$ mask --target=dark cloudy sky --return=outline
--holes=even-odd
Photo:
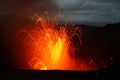
[[[26,8],[32,8],[36,10],[38,11],[36,12],[41,12],[46,10],[49,11],[50,11],[57,14],[55,15],[58,17],[63,17],[68,19],[72,19],[72,21],[76,21],[79,22],[77,21],[86,22],[120,22],[120,0],[0,0],[0,14],[12,13],[17,14],[21,13],[22,11],[22,13],[26,10],[28,9]],[[57,12],[62,11],[62,13],[56,13],[57,9],[59,11]]]
[[[24,14],[24,13],[32,11],[30,12],[34,11],[35,12],[41,13],[47,10],[48,11],[50,11],[55,12],[53,11],[58,9],[58,5],[53,1],[55,0],[0,0],[0,12],[1,16],[3,14]]]
[[[93,22],[120,22],[120,0],[57,0],[57,2],[61,8],[62,7],[64,10],[64,15],[67,17],[71,16],[71,18],[75,21],[86,21],[90,22],[88,21]]]

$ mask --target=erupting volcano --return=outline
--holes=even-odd
[[[75,27],[74,25],[65,24],[66,25],[58,25],[57,22],[56,18],[51,18],[47,16],[47,19],[42,16],[38,16],[37,14],[37,20],[35,24],[33,29],[32,30],[28,30],[24,29],[19,31],[17,35],[17,39],[19,39],[21,35],[23,37],[22,40],[22,45],[24,48],[22,53],[23,53],[29,57],[29,59],[28,64],[25,64],[30,66],[30,69],[43,70],[78,70],[92,70],[92,68],[87,61],[88,60],[79,59],[78,61],[75,55],[76,54],[75,52],[76,48],[74,44],[76,43],[79,47],[77,47],[77,49],[81,49],[79,48],[82,47],[82,43],[81,38],[82,32],[80,27]],[[73,38],[76,37],[77,39],[78,40],[73,42]],[[68,25],[69,25],[69,29],[68,26]],[[93,61],[92,62],[93,64]]]

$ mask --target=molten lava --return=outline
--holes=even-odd
[[[39,17],[37,20],[36,25],[39,27],[37,27],[33,30],[30,32],[29,32],[26,30],[22,30],[18,33],[20,34],[24,33],[28,34],[26,35],[24,43],[25,43],[24,46],[29,47],[29,52],[33,53],[33,57],[31,61],[29,63],[32,68],[37,69],[43,70],[50,69],[68,69],[68,62],[70,62],[70,60],[68,56],[69,50],[68,52],[69,44],[69,37],[67,36],[67,32],[65,27],[64,26],[56,27],[53,21],[51,22],[48,21],[48,23],[43,17]]]
[[[73,25],[71,30],[68,30],[67,27],[69,27],[65,24],[66,25],[58,25],[56,19],[57,18],[52,19],[48,18],[47,20],[44,18],[40,16],[38,16],[38,18],[36,22],[35,27],[31,30],[30,31],[26,30],[20,30],[17,35],[17,39],[18,38],[21,36],[19,35],[24,36],[22,44],[24,46],[25,54],[29,56],[28,57],[30,56],[28,64],[30,67],[30,69],[45,70],[52,70],[56,69],[63,70],[88,70],[92,69],[88,66],[89,65],[82,60],[81,59],[81,63],[79,64],[80,61],[75,61],[75,50],[74,45],[71,40],[72,40],[73,36],[77,36],[77,37],[79,41],[77,44],[80,44],[78,45],[82,46],[81,35],[81,31],[80,27],[74,27]]]

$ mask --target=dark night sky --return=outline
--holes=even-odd
[[[13,14],[13,13],[16,14],[20,14],[25,12],[28,8],[32,8],[34,9],[39,13],[41,13],[46,10],[49,12],[55,13],[58,18],[64,17],[66,20],[66,18],[68,19],[72,19],[72,21],[83,22],[100,22],[109,23],[120,22],[120,0],[0,0],[0,14],[10,14],[8,13]],[[59,13],[60,9],[62,12],[63,13]]]
[[[24,15],[24,13],[28,12],[33,13],[31,12],[37,13],[35,12],[39,13],[42,13],[47,10],[49,12],[53,12],[57,10],[58,9],[58,5],[52,0],[0,0],[0,15],[9,14]]]

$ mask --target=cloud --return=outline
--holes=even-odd
[[[42,13],[47,10],[50,14],[57,14],[57,16],[64,16],[66,18],[72,17],[73,21],[75,20],[82,21],[82,20],[87,21],[91,20],[94,21],[120,21],[119,17],[120,11],[120,0],[0,0],[0,14],[23,14],[27,11],[28,11],[28,14],[30,10],[34,12],[41,13]],[[60,13],[58,14],[55,12],[59,11],[59,8],[62,9],[63,13],[62,14]]]
[[[76,1],[72,0],[68,1],[70,0],[60,0],[62,1],[59,3],[60,4],[58,5],[62,7],[64,11],[64,15],[66,18],[71,17],[72,17],[73,21],[92,21],[96,22],[94,21],[107,22],[113,22],[120,21],[119,16],[120,18],[120,0],[74,0]],[[61,1],[59,0],[57,0],[59,1]]]
[[[33,9],[31,10],[42,12],[46,10],[51,11],[52,10],[56,10],[58,8],[56,4],[55,5],[54,0],[0,0],[0,14],[21,14],[25,12],[26,11],[28,10],[26,9]]]

